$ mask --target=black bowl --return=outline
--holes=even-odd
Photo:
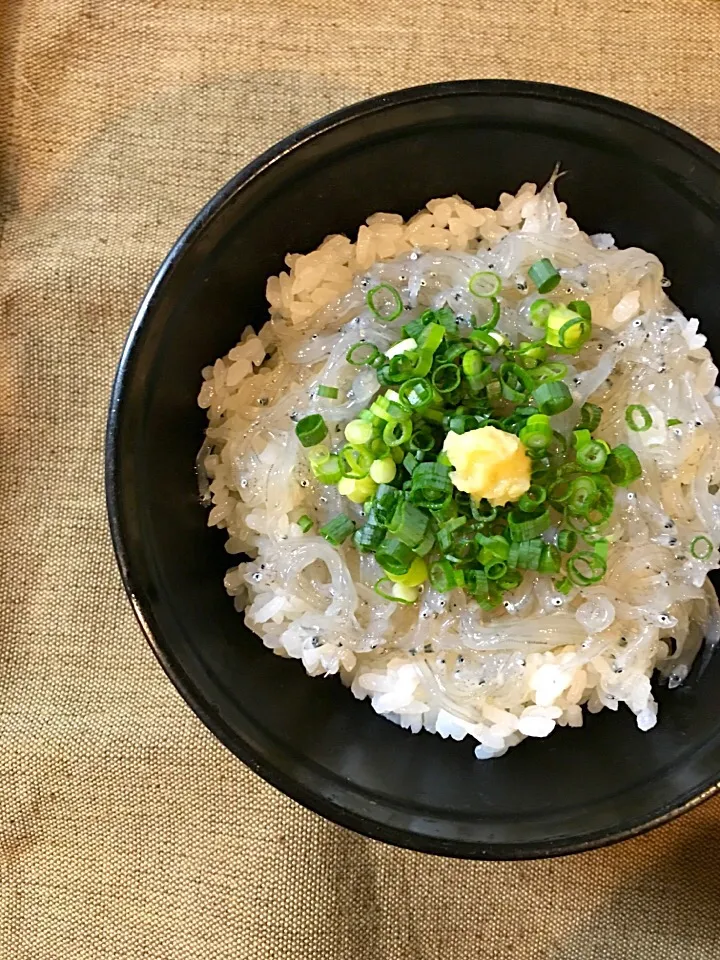
[[[276,658],[246,627],[223,590],[222,577],[230,563],[220,534],[206,528],[206,513],[198,504],[194,460],[203,435],[204,416],[196,404],[200,368],[233,346],[246,322],[263,323],[265,279],[280,269],[285,251],[310,251],[330,232],[352,231],[374,210],[412,213],[432,197],[458,193],[479,205],[493,205],[501,191],[546,179],[558,161],[567,172],[560,190],[573,215],[587,231],[611,231],[621,245],[639,245],[660,255],[673,282],[672,294],[687,314],[712,320],[720,300],[720,157],[677,127],[623,104],[575,90],[520,82],[464,81],[401,91],[342,110],[286,139],[243,170],[201,211],[166,258],[140,308],[123,353],[112,395],[107,438],[107,493],[111,527],[121,572],[138,618],[159,660],[187,702],[218,738],[260,775],[290,796],[334,821],[370,836],[418,850],[470,858],[531,858],[577,851],[631,836],[687,809],[715,791],[720,770],[720,661],[711,659],[682,689],[660,692],[660,726],[643,735],[627,711],[589,716],[583,730],[562,729],[545,741],[526,741],[499,761],[476,761],[471,745],[403,731],[381,718],[334,680],[309,679],[299,663]],[[720,357],[720,332],[706,325],[711,346]]]

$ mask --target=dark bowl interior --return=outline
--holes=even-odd
[[[464,857],[525,858],[570,852],[616,840],[660,822],[713,792],[720,769],[719,659],[709,658],[679,691],[659,691],[661,724],[649,734],[639,733],[628,711],[589,717],[583,730],[560,730],[546,741],[526,741],[499,761],[478,762],[470,745],[402,731],[353,698],[336,680],[309,679],[299,663],[274,657],[246,627],[222,588],[223,573],[230,564],[221,534],[206,528],[206,513],[198,504],[194,459],[202,438],[204,416],[196,404],[201,367],[232,347],[247,322],[263,323],[265,279],[280,269],[285,252],[311,250],[330,232],[353,231],[372,211],[396,211],[408,216],[432,197],[458,193],[479,205],[494,205],[501,190],[514,190],[525,180],[543,182],[558,161],[567,172],[559,188],[573,215],[587,231],[611,231],[621,245],[639,245],[659,254],[673,283],[672,294],[688,315],[703,317],[711,348],[720,356],[720,332],[715,322],[720,294],[720,158],[708,147],[657,118],[613,101],[562,88],[500,81],[468,81],[404,91],[348,108],[294,135],[245,169],[209,203],[170,253],[141,306],[121,361],[110,410],[107,456],[108,503],[114,540],[124,581],[149,640],[175,685],[208,727],[249,766],[286,793],[329,818],[374,837],[421,850]]]

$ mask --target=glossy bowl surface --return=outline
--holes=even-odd
[[[204,416],[196,404],[201,368],[234,345],[247,321],[260,325],[266,316],[265,279],[281,269],[285,252],[312,250],[328,233],[353,231],[373,211],[415,212],[428,198],[458,193],[479,205],[495,205],[499,192],[546,179],[558,161],[566,172],[560,192],[584,230],[612,232],[620,245],[638,245],[659,254],[673,283],[672,296],[688,315],[701,317],[714,354],[720,358],[720,158],[710,148],[665,121],[615,101],[560,87],[504,81],[463,81],[404,90],[344,109],[290,136],[245,168],[201,211],[167,256],[139,309],[121,359],[110,407],[107,442],[107,498],[113,538],[125,585],[143,629],[170,678],[198,716],[242,761],[286,794],[340,824],[382,840],[427,852],[473,858],[529,858],[573,852],[631,836],[690,807],[716,790],[720,772],[720,659],[707,658],[681,690],[660,690],[660,725],[649,734],[639,733],[628,711],[588,717],[584,729],[556,731],[547,741],[526,741],[499,761],[476,762],[470,742],[456,743],[423,733],[415,737],[382,719],[333,680],[309,679],[299,663],[274,657],[246,627],[223,590],[223,575],[231,561],[198,502],[194,460],[202,439]]]

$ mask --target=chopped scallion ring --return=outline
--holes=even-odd
[[[546,381],[536,386],[532,394],[541,413],[552,416],[562,412],[572,406],[573,401],[569,390],[565,383],[560,381]]]
[[[714,548],[712,543],[705,535],[698,535],[690,542],[690,551],[693,557],[697,559],[704,560],[708,559],[712,555]]]
[[[576,313],[576,314],[589,323],[592,321],[592,313],[590,305],[587,301],[579,300],[575,300],[568,303],[568,308]]]
[[[301,419],[296,425],[295,429],[296,435],[301,444],[306,448],[314,446],[322,442],[328,434],[328,428],[322,416],[318,414],[312,414]]]
[[[534,263],[528,270],[528,275],[541,294],[545,294],[550,292],[556,288],[560,282],[561,278],[560,274],[548,258],[542,258]]]
[[[653,422],[652,417],[646,407],[640,404],[632,404],[627,407],[625,414],[625,420],[628,428],[635,432],[645,432],[652,426]]]
[[[373,315],[380,321],[387,323],[391,322],[398,318],[403,313],[403,303],[399,292],[392,286],[386,283],[382,283],[369,290],[366,296],[366,301]]]
[[[502,285],[502,281],[499,275],[491,271],[480,271],[473,274],[470,278],[468,285],[469,292],[479,298],[488,298],[496,296],[500,290]]]
[[[337,399],[339,392],[337,387],[325,385],[320,385],[317,389],[317,393],[318,397],[332,399]]]
[[[330,543],[334,546],[339,546],[352,534],[355,526],[353,521],[341,513],[319,529],[319,533]]]
[[[398,584],[393,582],[389,577],[382,577],[374,585],[375,592],[382,598],[389,601],[405,604],[413,604],[417,598],[417,594],[415,591],[411,598],[405,595],[401,595],[395,592]],[[385,587],[386,583],[389,586]]]
[[[346,354],[346,361],[350,364],[356,366],[371,365],[376,358],[382,356],[378,348],[375,344],[364,341],[358,341],[349,348]]]
[[[530,307],[530,321],[533,326],[541,328],[546,326],[548,318],[553,307],[553,303],[547,299],[539,298],[532,303]]]
[[[349,421],[344,430],[344,435],[347,441],[354,446],[361,446],[370,442],[374,434],[374,430],[372,424],[364,420],[357,419]]]
[[[557,542],[557,546],[560,551],[564,553],[572,553],[575,549],[578,538],[577,533],[573,530],[562,530],[558,533]]]
[[[642,476],[642,467],[636,454],[630,447],[624,444],[620,444],[612,449],[606,461],[605,472],[610,480],[618,486],[627,486]]]
[[[585,402],[581,408],[581,419],[579,424],[579,428],[586,429],[592,433],[599,425],[602,414],[602,407],[589,402]]]
[[[394,479],[397,472],[397,466],[392,457],[387,457],[374,460],[370,468],[369,475],[374,482],[380,484],[384,483],[389,485]]]
[[[404,575],[409,571],[415,556],[411,548],[400,540],[386,533],[385,538],[376,551],[375,557],[380,566],[389,574],[398,575]]]
[[[567,563],[567,578],[574,584],[578,586],[585,586],[599,582],[606,572],[606,562],[594,552],[584,551],[573,555]]]
[[[311,518],[307,515],[303,515],[296,521],[302,532],[305,533],[309,531],[313,526],[313,522]]]

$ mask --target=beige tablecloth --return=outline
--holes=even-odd
[[[396,87],[449,78],[496,76],[549,80],[603,92],[656,111],[720,148],[720,1],[712,0],[215,0],[4,0],[0,22],[0,289],[2,320],[0,415],[0,956],[1,960],[276,960],[541,960],[708,960],[720,957],[720,800],[650,835],[608,850],[554,862],[477,864],[439,860],[386,847],[346,832],[301,809],[252,775],[208,734],[177,695],[148,650],[121,591],[105,525],[102,486],[102,435],[110,381],[135,306],[167,248],[199,206],[247,160],[299,125],[343,104]]]

